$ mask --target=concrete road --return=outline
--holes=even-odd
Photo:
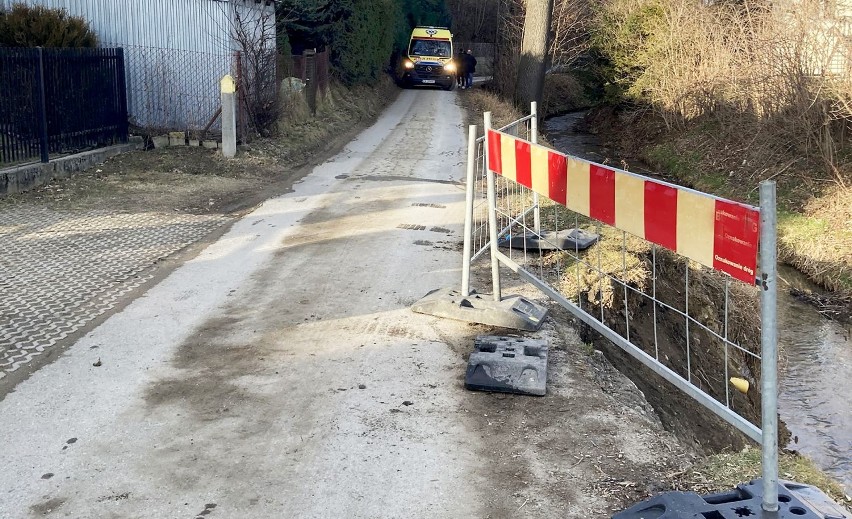
[[[432,289],[459,284],[465,133],[453,92],[406,90],[378,121],[330,161],[318,167],[288,195],[270,200],[236,224],[227,234],[21,384],[1,402],[0,517],[150,518],[405,517],[604,517],[621,497],[608,495],[608,482],[616,489],[640,488],[666,471],[679,451],[631,384],[570,349],[577,337],[551,323],[545,331],[555,343],[551,395],[542,399],[474,394],[463,390],[464,353],[481,327],[414,314],[407,307]]]

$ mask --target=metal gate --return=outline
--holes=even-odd
[[[760,185],[760,209],[576,157],[538,145],[538,120],[535,102],[529,115],[498,129],[491,129],[491,113],[485,113],[484,135],[478,136],[476,125],[469,128],[465,232],[462,296],[470,295],[471,264],[488,253],[490,257],[493,297],[502,300],[501,267],[509,269],[683,392],[763,446],[764,510],[777,510],[777,432],[776,271],[775,184],[768,181]],[[760,289],[761,336],[759,342],[731,323],[735,292],[756,290]],[[759,378],[761,382],[761,428],[736,411],[746,397],[734,387]],[[702,302],[691,289],[699,280],[719,292]],[[671,284],[672,275],[682,276],[683,284]],[[702,366],[718,366],[711,372],[696,366],[699,358]],[[672,337],[682,336],[682,343],[671,345]],[[665,335],[668,354],[661,352]]]

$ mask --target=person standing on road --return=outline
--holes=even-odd
[[[464,88],[472,88],[473,84],[473,75],[476,70],[477,60],[473,55],[471,49],[468,49],[464,56],[465,80],[465,84]]]
[[[456,68],[457,66],[456,74],[457,86],[463,89],[465,85],[466,81],[466,59],[464,51],[459,51],[458,55],[456,59]]]

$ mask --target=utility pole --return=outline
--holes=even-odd
[[[526,10],[523,35],[517,79],[515,90],[515,100],[519,105],[528,106],[533,101],[541,103],[543,94],[544,81],[547,63],[549,40],[554,0],[526,0]]]

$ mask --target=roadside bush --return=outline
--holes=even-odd
[[[4,12],[0,10],[0,46],[15,47],[96,47],[98,43],[97,37],[84,18],[70,16],[65,9],[52,9],[41,6],[30,7],[22,4],[14,4],[10,10]]]
[[[332,47],[331,60],[343,82],[348,85],[370,83],[378,79],[393,49],[396,21],[402,16],[394,0],[352,0],[351,10],[346,17],[339,21],[338,35]]]
[[[591,106],[589,100],[585,95],[584,89],[576,76],[572,73],[552,73],[545,76],[545,84],[544,95],[541,112],[546,117],[570,112]]]

